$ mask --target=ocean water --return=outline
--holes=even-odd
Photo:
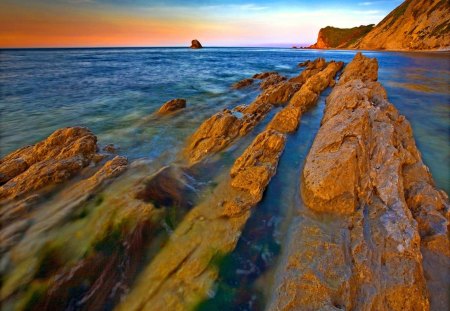
[[[206,118],[223,109],[249,103],[260,93],[256,85],[239,91],[230,89],[233,83],[263,71],[276,71],[289,77],[299,74],[298,63],[319,57],[349,63],[356,51],[326,51],[258,48],[207,48],[195,51],[183,48],[125,48],[120,49],[60,49],[38,50],[0,50],[0,157],[25,145],[32,144],[46,137],[58,128],[70,126],[87,126],[96,134],[101,145],[112,143],[119,147],[119,154],[127,156],[131,161],[142,159],[168,164],[175,160],[186,139]],[[262,201],[255,209],[246,226],[235,250],[223,259],[213,295],[199,305],[198,309],[213,310],[220,306],[229,310],[261,310],[265,306],[278,257],[282,250],[282,241],[299,198],[299,172],[320,124],[328,90],[322,94],[317,106],[303,116],[299,130],[289,138],[276,175],[271,182]],[[388,92],[388,98],[411,123],[417,143],[425,163],[429,166],[438,187],[450,193],[450,117],[450,53],[403,53],[366,51],[365,55],[377,58],[379,63],[379,79]],[[154,114],[164,102],[174,98],[186,98],[187,109],[168,117],[157,118]],[[229,166],[245,145],[223,153],[225,167]],[[252,133],[245,142],[251,141]]]

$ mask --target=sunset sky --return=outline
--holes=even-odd
[[[206,46],[259,46],[301,44],[315,43],[319,28],[329,25],[340,27],[349,27],[377,23],[394,8],[400,4],[402,0],[354,0],[346,1],[326,0],[304,1],[285,0],[241,1],[208,0],[192,1],[168,0],[0,0],[0,47],[97,47],[120,46],[186,46],[192,39],[197,38]]]

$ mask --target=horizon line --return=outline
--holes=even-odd
[[[181,46],[177,45],[169,46],[170,45],[164,46],[123,46],[117,45],[119,46],[46,46],[38,47],[40,46],[34,47],[0,47],[0,50],[30,49],[92,49],[99,48],[97,49],[132,48],[187,48],[191,49],[189,46]],[[298,49],[306,49],[312,44],[308,45],[292,45],[287,43],[285,44],[281,44],[279,45],[275,44],[259,45],[233,46],[229,45],[221,46],[220,45],[214,46],[204,46],[201,48],[281,48],[286,49],[284,48],[292,49],[295,47]]]

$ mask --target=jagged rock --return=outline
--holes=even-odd
[[[263,80],[260,85],[260,88],[264,90],[265,90],[272,86],[279,84],[281,82],[286,80],[286,77],[282,76],[277,73],[272,73],[274,74],[271,74],[265,78]]]
[[[158,109],[158,114],[162,114],[160,115],[171,113],[177,111],[186,107],[186,100],[184,99],[173,99],[163,104],[159,110]]]
[[[17,197],[38,189],[60,183],[68,179],[85,167],[93,160],[96,154],[97,147],[96,143],[97,139],[87,128],[77,127],[58,129],[46,139],[35,145],[23,148],[8,155],[0,161],[0,173],[1,179],[4,184],[0,187],[0,199],[8,199]]]
[[[323,58],[317,58],[297,77],[289,80],[275,72],[270,72],[258,74],[253,77],[256,79],[263,79],[262,84],[264,88],[261,94],[249,106],[239,106],[231,110],[225,110],[216,114],[204,122],[195,133],[191,136],[185,151],[189,162],[192,164],[196,163],[209,154],[222,150],[237,138],[245,135],[251,131],[258,122],[264,118],[271,109],[273,105],[283,104],[296,97],[301,86],[323,70],[328,65]],[[312,92],[318,93],[326,87],[333,78],[335,74],[341,67],[343,63],[337,63],[331,62],[331,67],[326,72],[307,84],[306,89],[312,88],[313,91],[304,91],[303,96],[312,95],[319,97]],[[307,103],[313,103],[318,98],[307,98]],[[305,110],[308,106],[304,104],[301,109]],[[333,70],[337,71],[333,75]],[[280,120],[284,119],[279,116]]]
[[[277,294],[272,304],[272,309],[294,310],[299,309],[325,309],[428,310],[430,306],[429,299],[436,310],[448,305],[448,301],[441,302],[449,283],[433,271],[448,276],[450,257],[444,249],[448,249],[448,198],[436,189],[415,145],[409,124],[386,99],[386,92],[377,80],[377,61],[358,54],[345,69],[343,75],[328,98],[322,123],[306,160],[302,174],[301,193],[305,206],[292,234],[284,264],[281,269]],[[427,241],[434,241],[428,247]]]
[[[258,198],[258,202],[261,198],[264,190],[269,182],[270,179],[275,173],[279,158],[284,148],[286,139],[284,135],[272,130],[267,130],[258,135],[252,143],[239,158],[235,161],[230,174],[232,178],[231,185],[236,188],[247,191],[253,196]]]
[[[308,65],[310,62],[310,60],[307,60],[298,64],[298,67],[304,67],[308,66]]]
[[[293,95],[299,90],[301,86],[299,83],[295,83],[287,81],[283,81],[279,83],[268,87],[267,87],[260,97],[263,101],[273,105],[283,104],[290,100]]]
[[[248,86],[252,84],[254,80],[250,78],[246,78],[248,79],[244,79],[234,84],[233,84],[232,88],[235,89],[240,89]]]
[[[328,87],[336,74],[343,66],[342,62],[337,62],[324,63],[324,59],[319,59],[307,65],[310,69],[304,70],[297,80],[304,81],[299,91],[296,92],[291,98],[288,106],[278,112],[268,125],[268,129],[274,129],[282,133],[289,133],[296,130],[300,121],[301,114],[318,101],[319,94]]]
[[[191,45],[190,48],[193,49],[199,49],[203,48],[203,47],[199,41],[195,39],[191,41]]]
[[[273,75],[278,75],[278,73],[274,71],[270,72],[265,72],[256,74],[251,78],[256,79],[265,79],[270,76]]]

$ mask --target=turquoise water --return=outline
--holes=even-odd
[[[143,48],[139,49],[66,49],[44,50],[1,50],[0,55],[0,157],[22,146],[35,143],[61,127],[81,125],[89,127],[98,137],[101,145],[112,143],[120,147],[119,153],[132,160],[141,159],[167,164],[174,160],[190,134],[208,117],[224,108],[250,103],[260,93],[256,85],[240,91],[229,88],[234,82],[262,71],[276,71],[288,76],[298,75],[297,63],[320,57],[348,62],[353,58],[355,51],[328,51],[248,48],[208,48],[194,51],[183,48]],[[322,95],[317,106],[303,115],[299,130],[289,137],[277,171],[266,191],[263,199],[253,210],[235,250],[223,258],[219,267],[219,277],[212,291],[211,297],[197,307],[201,310],[263,310],[269,297],[277,261],[283,250],[285,236],[299,200],[299,177],[302,165],[320,124],[329,88]],[[410,120],[418,146],[438,186],[449,193],[450,131],[450,54],[422,53],[364,52],[367,56],[376,57],[379,62],[379,79],[387,89],[389,100]],[[272,111],[250,135],[220,155],[222,159],[219,166],[204,174],[203,179],[228,171],[235,159],[276,111]],[[187,109],[168,117],[157,118],[154,114],[165,101],[175,98],[187,98]],[[149,257],[142,261],[143,267],[151,261]]]

